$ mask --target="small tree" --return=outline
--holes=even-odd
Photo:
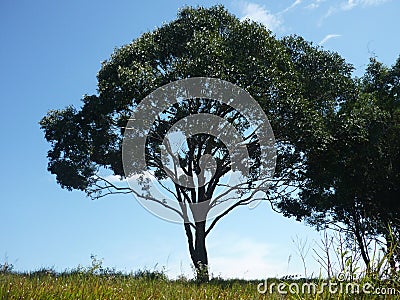
[[[352,82],[350,76],[351,68],[340,56],[317,48],[297,37],[289,37],[279,42],[263,25],[239,20],[218,6],[210,8],[186,8],[180,11],[176,20],[140,37],[131,43],[115,51],[110,60],[104,62],[98,76],[98,95],[84,96],[82,109],[70,108],[51,111],[40,122],[46,138],[53,146],[48,153],[49,163],[48,169],[63,188],[83,190],[94,199],[110,194],[130,193],[179,217],[184,226],[191,258],[199,280],[208,280],[208,259],[205,240],[215,224],[236,207],[246,205],[257,200],[269,200],[273,205],[280,203],[292,208],[300,208],[302,213],[306,212],[293,201],[294,193],[304,179],[303,171],[310,146],[325,149],[331,137],[328,125],[338,106],[345,101]],[[262,114],[253,110],[243,110],[230,103],[221,103],[213,92],[217,90],[210,79],[200,79],[201,95],[187,95],[188,86],[173,89],[174,99],[182,99],[159,111],[157,99],[152,92],[174,81],[194,77],[222,78],[231,89],[231,82],[251,94],[263,110]],[[208,133],[231,126],[231,142],[227,145],[221,137],[189,129],[204,126],[198,119],[184,126],[192,135],[186,136],[184,146],[173,150],[170,140],[164,137],[175,130],[174,124],[205,114],[213,114],[220,122],[209,122]],[[257,131],[263,125],[260,118],[265,112],[275,133],[277,156],[271,155],[272,138]],[[102,172],[104,168],[119,176],[128,178],[131,186],[122,186],[109,181]],[[236,169],[234,162],[243,162],[242,158],[236,159],[230,148],[241,149],[246,153],[245,171]],[[141,144],[132,142],[141,135],[145,165],[132,158]],[[158,184],[169,197],[157,197],[152,186],[153,178],[157,179]],[[145,135],[136,129],[142,125],[134,122],[138,120],[151,120]],[[144,98],[152,109],[148,115],[140,115]],[[234,181],[227,184],[225,177],[230,174]],[[269,179],[276,163],[275,178]],[[217,207],[223,208],[212,214],[211,210]],[[239,88],[237,94],[248,94]],[[220,188],[227,188],[228,193],[221,192]]]

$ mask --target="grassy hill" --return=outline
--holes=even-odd
[[[130,274],[124,274],[110,270],[96,271],[78,268],[72,271],[61,273],[57,273],[52,270],[42,270],[30,273],[19,273],[8,271],[0,272],[0,299],[113,299],[230,299],[362,299],[400,299],[400,290],[397,284],[397,289],[393,288],[393,282],[377,281],[362,279],[357,283],[360,288],[366,283],[370,283],[368,295],[361,290],[359,294],[345,288],[346,282],[342,282],[342,291],[340,292],[340,282],[336,280],[332,282],[339,292],[333,292],[329,290],[328,281],[320,279],[307,280],[303,279],[268,279],[268,290],[264,293],[259,293],[258,288],[263,289],[262,281],[228,280],[214,278],[207,284],[198,284],[193,280],[182,278],[175,280],[168,279],[162,271],[140,271]],[[314,284],[317,289],[313,292],[307,292],[310,284]],[[282,291],[286,291],[286,295],[277,291],[279,283]]]

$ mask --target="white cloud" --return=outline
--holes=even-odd
[[[315,9],[319,7],[319,4],[317,3],[312,3],[308,5],[304,8],[309,9]]]
[[[302,0],[295,0],[292,4],[281,12],[279,13],[281,14],[285,13],[294,8],[298,5],[302,3]]]
[[[350,10],[357,6],[358,5],[357,0],[348,0],[347,2],[343,2],[340,7],[343,10]]]
[[[269,29],[273,31],[282,29],[283,21],[278,15],[275,15],[268,11],[265,7],[255,3],[247,2],[243,5],[241,13],[244,15],[241,19],[242,21],[246,19],[252,20],[256,22],[259,22],[265,25]]]
[[[325,14],[324,18],[328,17],[334,13],[338,12],[339,11],[348,11],[360,6],[362,7],[366,7],[377,6],[385,3],[390,1],[392,0],[347,0],[343,2],[338,6],[332,6],[327,10],[329,11]]]
[[[343,10],[350,10],[358,6],[368,7],[369,6],[375,6],[380,5],[386,2],[391,1],[389,0],[347,0],[347,1],[342,3],[340,7]]]
[[[103,178],[111,183],[120,183],[122,181],[120,176],[116,175],[112,175],[112,174],[106,176]]]
[[[310,9],[315,9],[319,7],[322,1],[323,2],[326,0],[316,0],[314,1],[305,7],[305,8]]]
[[[210,245],[209,249],[210,257],[210,271],[215,276],[221,276],[225,278],[256,279],[266,278],[268,276],[282,276],[287,268],[287,265],[284,261],[273,259],[278,251],[274,246],[261,241],[257,241],[247,238],[243,238],[232,236],[226,236]],[[234,247],[228,247],[225,245],[234,245]]]
[[[391,1],[392,0],[357,0],[359,1],[354,1],[363,6],[374,6],[383,4],[383,3]]]
[[[325,44],[328,41],[333,38],[337,38],[342,36],[339,34],[329,34],[327,35],[317,44],[321,45]]]

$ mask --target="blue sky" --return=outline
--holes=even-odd
[[[182,226],[161,220],[144,210],[132,196],[115,196],[91,202],[82,192],[69,192],[61,189],[46,169],[46,153],[49,148],[37,123],[49,109],[62,108],[71,104],[79,107],[82,94],[96,93],[96,75],[102,61],[108,58],[115,48],[130,42],[141,34],[174,19],[179,8],[185,5],[209,6],[220,3],[239,18],[248,18],[264,23],[279,37],[290,34],[297,34],[332,51],[336,51],[356,67],[355,75],[360,77],[372,54],[386,64],[392,65],[400,53],[400,40],[398,36],[400,2],[393,0],[350,0],[326,1],[322,0],[244,1],[105,1],[18,1],[2,0],[0,4],[0,81],[2,109],[0,113],[1,157],[2,170],[0,177],[1,192],[0,201],[0,263],[7,259],[18,270],[33,270],[43,267],[53,267],[58,270],[89,264],[91,253],[104,259],[104,265],[126,271],[164,266],[169,276],[173,277],[181,273],[192,275],[184,233]],[[212,274],[226,277],[259,278],[304,273],[292,239],[298,237],[309,242],[311,247],[321,236],[312,229],[276,214],[265,203],[252,210],[243,207],[233,212],[220,222],[208,238],[209,256]],[[307,258],[310,272],[319,272],[311,251]]]

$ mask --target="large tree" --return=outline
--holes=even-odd
[[[278,204],[306,213],[293,196],[305,178],[303,171],[311,148],[325,149],[332,138],[330,123],[338,108],[352,96],[353,82],[350,75],[352,68],[338,55],[318,48],[298,37],[289,37],[279,41],[263,25],[248,21],[241,21],[221,7],[208,8],[185,8],[179,12],[177,19],[153,31],[142,35],[131,43],[116,50],[108,61],[104,62],[98,74],[98,94],[84,96],[82,108],[69,107],[59,110],[52,110],[40,122],[46,138],[51,144],[48,169],[63,188],[82,190],[95,199],[109,194],[132,193],[138,198],[145,198],[178,215],[185,228],[190,255],[200,280],[208,280],[208,260],[205,239],[217,222],[234,208],[260,199],[270,201],[273,208]],[[130,136],[128,121],[146,97],[158,88],[177,80],[194,77],[207,77],[221,79],[239,86],[253,96],[269,119],[275,135],[277,154],[274,178],[268,181],[268,188],[256,189],[254,183],[258,180],[260,166],[266,161],[261,155],[263,137],[255,134],[257,128],[251,127],[251,115],[244,113],[236,108],[204,96],[185,99],[176,89],[178,101],[160,113],[155,108],[153,119],[145,144],[146,169],[170,195],[168,199],[153,197],[149,184],[152,179],[138,175],[136,180],[142,191],[110,182],[104,174],[104,168],[123,178],[140,173],[135,167],[135,161],[124,162],[133,168],[127,170],[123,163],[123,137]],[[163,158],[163,149],[169,147],[164,142],[165,135],[180,121],[194,115],[207,113],[229,122],[242,140],[249,157],[249,172],[244,175],[245,180],[233,186],[234,195],[227,198],[232,201],[210,220],[207,215],[215,204],[224,204],[219,187],[226,187],[224,176],[233,171],[229,147],[221,139],[209,134],[195,134],[186,138],[185,145],[174,158],[169,160],[170,165],[181,169],[182,173],[171,172],[163,166],[169,162]],[[195,186],[182,184],[177,179],[179,174],[191,178],[195,177],[204,183]],[[191,205],[207,202],[206,215],[197,219]],[[213,170],[208,177],[201,170],[208,169]],[[174,200],[177,206],[170,205]]]

